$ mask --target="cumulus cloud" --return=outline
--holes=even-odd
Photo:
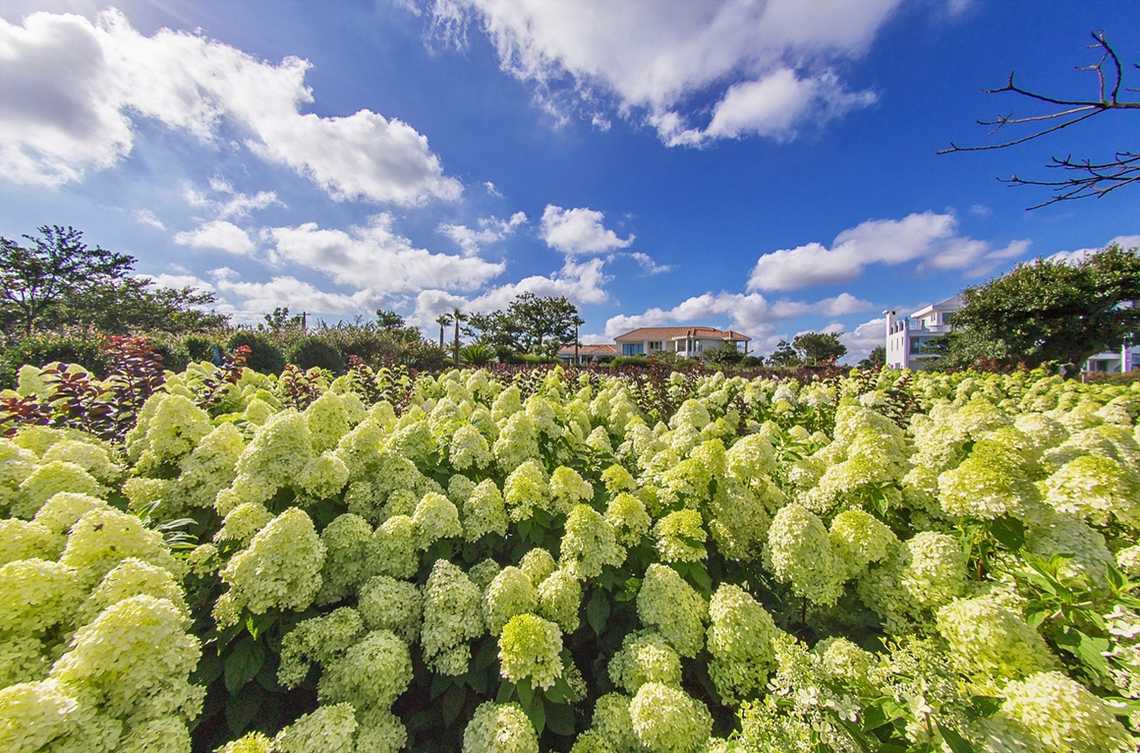
[[[139,224],[145,225],[161,231],[166,231],[166,225],[157,216],[152,210],[142,208],[135,210],[132,214],[132,218]]]
[[[852,110],[869,106],[877,102],[878,96],[872,91],[849,91],[832,71],[825,71],[816,75],[802,76],[790,68],[780,68],[757,80],[741,82],[731,86],[715,107],[709,124],[703,129],[683,128],[683,119],[675,113],[660,115],[653,119],[662,140],[669,146],[694,145],[713,139],[758,136],[781,142],[793,141],[805,121],[815,127],[821,127]]]
[[[588,208],[565,209],[556,205],[550,204],[545,207],[541,221],[541,234],[543,239],[550,247],[569,255],[603,253],[629,247],[636,237],[632,234],[625,238],[621,238],[611,229],[604,227],[604,213]]]
[[[470,256],[477,254],[482,246],[504,240],[527,221],[527,215],[519,210],[506,220],[493,216],[478,218],[476,229],[462,224],[440,224],[438,230],[457,244],[465,254]]]
[[[1071,264],[1077,264],[1089,256],[1098,252],[1111,245],[1117,245],[1126,250],[1140,248],[1140,235],[1119,235],[1109,240],[1104,246],[1075,249],[1056,252],[1046,258],[1051,261],[1061,261]]]
[[[435,36],[458,46],[466,44],[468,26],[477,23],[495,47],[504,72],[532,84],[537,103],[560,120],[573,111],[601,126],[610,121],[598,113],[598,101],[611,97],[622,116],[640,110],[668,144],[692,144],[714,137],[756,135],[785,140],[795,137],[797,123],[816,117],[831,118],[874,101],[870,92],[851,92],[831,71],[834,64],[862,55],[903,0],[884,0],[803,2],[799,0],[628,0],[618,3],[602,0],[553,3],[537,0],[426,0]],[[690,103],[708,97],[721,101],[704,137],[698,129],[685,139],[677,139],[689,117],[677,111]]]
[[[864,358],[876,347],[885,345],[885,320],[881,316],[862,323],[850,330],[843,328],[838,332],[840,341],[847,347],[848,351],[844,359],[847,363],[854,363]]]
[[[598,304],[608,300],[608,294],[604,287],[609,278],[605,272],[605,259],[596,258],[579,262],[567,258],[560,270],[550,275],[534,275],[525,277],[515,282],[493,287],[476,296],[469,298],[436,289],[421,290],[417,295],[415,309],[410,321],[426,330],[431,330],[435,317],[457,306],[467,312],[487,312],[504,308],[517,296],[523,293],[532,293],[538,296],[564,296],[577,305]]]
[[[327,276],[339,284],[368,289],[377,295],[414,292],[426,288],[467,291],[477,289],[504,271],[506,265],[477,258],[437,253],[416,246],[407,238],[395,232],[393,217],[385,212],[370,218],[367,224],[345,230],[324,228],[313,222],[290,226],[268,228],[262,231],[262,237],[269,245],[269,260],[279,263],[293,263]]]
[[[658,263],[653,257],[646,253],[638,251],[629,252],[629,255],[648,276],[666,273],[672,270],[672,266]]]
[[[483,182],[483,187],[488,194],[497,198],[503,198],[503,194],[499,190],[493,181],[488,180]]]
[[[614,316],[607,320],[604,332],[612,337],[639,327],[692,323],[706,323],[712,320],[728,320],[732,327],[754,337],[771,332],[775,321],[807,315],[839,316],[872,309],[874,305],[846,293],[812,302],[803,302],[782,300],[770,302],[759,293],[708,292],[685,300],[671,308],[653,307],[640,314]]]
[[[265,282],[242,281],[231,274],[215,275],[214,285],[217,291],[230,298],[238,319],[245,321],[255,319],[279,306],[285,306],[296,312],[304,311],[312,315],[341,317],[370,312],[375,306],[376,299],[370,291],[363,290],[350,294],[324,291],[307,282],[291,276],[276,276]]]
[[[860,275],[866,266],[874,264],[896,265],[920,260],[923,266],[939,269],[960,269],[972,267],[975,272],[984,273],[1000,261],[1017,257],[1027,252],[1029,241],[1019,240],[997,249],[988,242],[968,238],[957,233],[957,219],[953,214],[928,212],[909,214],[900,220],[869,220],[838,234],[829,247],[817,242],[761,254],[753,269],[748,284],[748,290],[788,290],[852,280]]]
[[[438,156],[429,149],[427,138],[403,121],[363,109],[346,116],[322,116],[302,110],[315,100],[304,79],[311,64],[292,56],[274,64],[200,35],[163,29],[150,36],[138,33],[120,11],[110,10],[100,13],[93,22],[78,15],[32,13],[19,25],[0,19],[0,87],[8,104],[0,112],[0,170],[8,179],[33,185],[53,185],[80,180],[87,172],[109,168],[131,153],[135,118],[148,118],[212,144],[223,123],[236,131],[247,148],[265,160],[290,167],[338,199],[416,205],[434,199],[455,200],[463,191],[458,181],[445,175]]]
[[[176,233],[173,239],[176,244],[202,249],[222,250],[232,254],[242,255],[251,253],[255,249],[255,244],[245,230],[225,220],[213,220],[204,223],[191,230]]]

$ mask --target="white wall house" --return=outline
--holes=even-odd
[[[920,308],[908,317],[899,317],[895,310],[884,311],[885,331],[886,366],[893,368],[920,369],[937,357],[937,353],[931,351],[932,341],[946,336],[952,329],[953,314],[963,307],[963,300],[957,295],[943,301]],[[1140,363],[1140,346],[1123,345],[1118,351],[1105,351],[1092,356],[1082,365],[1082,370],[1088,372],[1125,372],[1133,370],[1135,364]]]
[[[729,343],[744,353],[748,352],[749,337],[741,333],[730,330],[721,330],[714,327],[689,326],[685,327],[645,327],[636,329],[618,336],[615,339],[620,356],[645,356],[667,351],[681,357],[700,357],[705,353]]]
[[[885,332],[886,366],[893,368],[921,368],[925,364],[938,356],[930,350],[932,342],[946,336],[951,331],[953,314],[963,307],[962,299],[957,295],[943,301],[925,306],[912,313],[909,317],[899,317],[896,310],[884,310]]]

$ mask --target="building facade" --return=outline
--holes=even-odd
[[[921,368],[938,357],[937,343],[951,331],[953,315],[963,307],[962,298],[956,295],[943,301],[922,307],[908,316],[899,317],[896,310],[884,310],[886,365],[891,368],[901,369],[908,368],[914,369]]]
[[[578,346],[576,350],[574,344],[561,347],[556,355],[562,364],[583,366],[595,364],[610,360],[617,355],[617,347],[612,344],[586,344]]]
[[[943,301],[918,309],[909,316],[899,317],[896,310],[884,310],[886,363],[887,367],[899,369],[920,369],[934,361],[941,354],[938,344],[953,329],[953,315],[964,306],[961,297],[956,295]],[[1119,350],[1101,352],[1090,357],[1082,366],[1082,371],[1117,373],[1132,371],[1140,361],[1140,347],[1125,344]]]
[[[658,353],[667,352],[683,358],[699,358],[705,353],[728,344],[744,353],[748,352],[749,337],[733,330],[723,330],[713,327],[695,326],[683,327],[642,327],[615,337],[618,354],[624,356],[648,356]]]

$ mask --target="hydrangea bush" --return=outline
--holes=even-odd
[[[97,436],[41,410],[0,417],[8,435],[0,440],[0,750],[13,753],[130,751],[172,753],[518,753],[939,752],[1120,753],[1136,750],[1140,717],[1140,385],[1079,384],[1032,371],[1015,374],[860,372],[813,382],[674,373],[628,376],[595,372],[458,370],[416,376],[355,365],[345,376],[294,369],[282,377],[199,362],[165,377],[122,430]],[[32,398],[50,405],[57,380],[29,365],[5,405]]]

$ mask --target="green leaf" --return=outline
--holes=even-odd
[[[596,589],[587,604],[586,611],[587,622],[594,631],[596,635],[600,637],[604,631],[611,611],[609,600],[605,593],[601,589]]]
[[[545,708],[547,725],[554,734],[561,736],[574,736],[576,729],[574,712],[572,706],[565,704],[548,704]]]
[[[1024,523],[1014,518],[1008,517],[1001,517],[991,523],[990,530],[993,536],[1008,549],[1012,551],[1017,551],[1024,545],[1025,537]]]
[[[541,700],[528,706],[524,706],[524,710],[535,729],[538,736],[541,736],[545,728],[546,718],[544,705]]]
[[[529,680],[524,680],[515,686],[521,704],[525,710],[534,704],[534,691]]]
[[[223,664],[221,660],[215,652],[211,650],[204,651],[198,664],[192,675],[192,681],[196,684],[209,685],[221,676],[223,671]]]
[[[951,728],[936,723],[937,728],[941,733],[944,740],[950,748],[953,753],[975,753],[974,748],[961,735]]]
[[[516,687],[513,683],[505,682],[500,685],[496,695],[496,702],[501,704],[509,702],[513,697],[515,693]]]
[[[435,674],[432,678],[429,694],[430,699],[434,701],[450,687],[453,685],[453,680],[450,676],[441,674]]]
[[[266,658],[266,653],[262,644],[247,636],[237,641],[224,660],[224,680],[227,690],[231,696],[235,695],[251,680],[255,677],[260,670]]]
[[[498,645],[496,640],[492,639],[488,639],[482,643],[475,656],[474,663],[474,670],[479,671],[484,670],[493,665],[498,657]]]
[[[235,736],[239,736],[244,733],[257,714],[265,700],[265,693],[255,685],[237,695],[227,699],[225,710],[226,723],[231,733]]]
[[[622,603],[631,601],[635,599],[640,588],[641,580],[635,577],[629,577],[622,585],[621,589],[614,597],[615,601]]]
[[[569,702],[571,691],[569,685],[564,677],[560,676],[549,690],[543,692],[544,698],[555,704],[564,704]]]
[[[445,726],[451,727],[458,718],[463,708],[466,698],[466,689],[457,685],[453,685],[443,695],[441,705],[441,712]]]

